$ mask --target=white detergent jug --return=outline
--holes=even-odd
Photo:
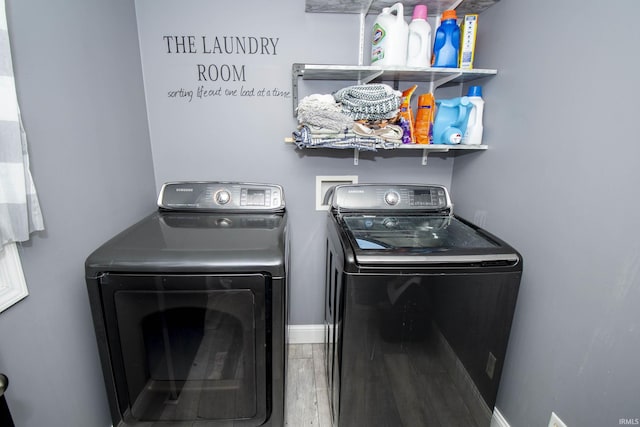
[[[402,3],[397,3],[392,6],[387,8],[383,8],[381,14],[377,17],[372,29],[372,48],[371,65],[382,66],[405,66],[407,55],[408,33],[408,25],[404,18],[404,12]]]
[[[431,51],[432,47],[431,34],[432,33],[430,24],[427,21],[427,5],[415,5],[411,22],[408,28],[408,39],[407,58],[406,65],[414,67],[429,67],[431,64]]]
[[[467,145],[478,145],[482,144],[483,128],[483,119],[484,101],[482,97],[482,91],[481,86],[473,86],[469,87],[467,96],[473,107],[468,118],[467,127],[462,139],[461,143]]]

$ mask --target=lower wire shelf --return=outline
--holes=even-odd
[[[454,145],[442,144],[402,144],[392,148],[387,148],[380,145],[377,149],[382,152],[388,152],[396,150],[423,150],[422,161],[422,165],[427,165],[428,155],[430,153],[443,153],[452,152],[459,153],[488,150],[488,145],[472,145],[458,144]],[[311,149],[315,150],[319,149],[336,150],[353,149],[351,148],[336,148],[324,146],[311,146],[300,148],[303,149]],[[358,165],[360,149],[354,148],[354,165]],[[294,138],[285,138],[285,143],[295,143]]]

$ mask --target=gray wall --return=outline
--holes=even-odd
[[[106,427],[110,424],[84,279],[83,263],[87,255],[107,238],[153,209],[155,192],[133,3],[129,0],[108,1],[84,0],[49,1],[45,0],[8,0],[7,4],[8,26],[11,38],[18,96],[29,143],[32,170],[45,220],[46,232],[33,237],[20,251],[30,295],[24,300],[0,314],[0,370],[10,377],[10,385],[7,395],[16,425],[22,427]]]
[[[500,73],[485,84],[487,152],[457,158],[452,177],[458,212],[472,218],[478,212],[486,212],[486,226],[518,248],[524,256],[524,276],[497,406],[512,426],[545,426],[553,410],[570,426],[618,426],[620,419],[640,419],[640,273],[639,206],[638,193],[640,147],[637,134],[639,108],[637,28],[619,14],[631,17],[640,12],[640,3],[634,0],[615,2],[615,8],[589,1],[511,0],[501,2],[481,15],[479,41],[482,47],[478,57],[481,65],[496,67]]]

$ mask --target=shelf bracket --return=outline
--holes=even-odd
[[[426,148],[423,148],[422,156],[422,160],[421,164],[424,166],[427,166],[428,160],[428,155],[430,152],[433,153],[446,153],[450,151],[449,148],[442,148],[438,147],[437,149],[429,148],[424,147]]]
[[[358,166],[359,162],[359,151],[358,149],[354,149],[354,166]]]
[[[292,108],[293,116],[294,118],[298,115],[296,111],[298,104],[298,84],[299,84],[298,80],[304,73],[303,69],[303,65],[295,63],[292,66]]]
[[[454,80],[462,75],[462,73],[458,72],[457,73],[453,73],[450,75],[437,80],[433,79],[430,83],[430,93],[435,93],[435,89],[453,80]]]
[[[464,1],[462,0],[458,0],[452,4],[449,8],[450,9],[457,9],[457,7]]]
[[[360,80],[358,83],[361,84],[367,84],[374,80],[375,79],[380,76],[384,73],[384,70],[380,70],[369,75],[365,78]]]

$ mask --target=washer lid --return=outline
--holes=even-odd
[[[507,263],[517,262],[519,257],[515,250],[494,236],[475,226],[450,215],[420,215],[383,213],[385,214],[342,214],[339,220],[348,233],[358,263],[363,264],[412,263],[470,263],[503,261]]]

